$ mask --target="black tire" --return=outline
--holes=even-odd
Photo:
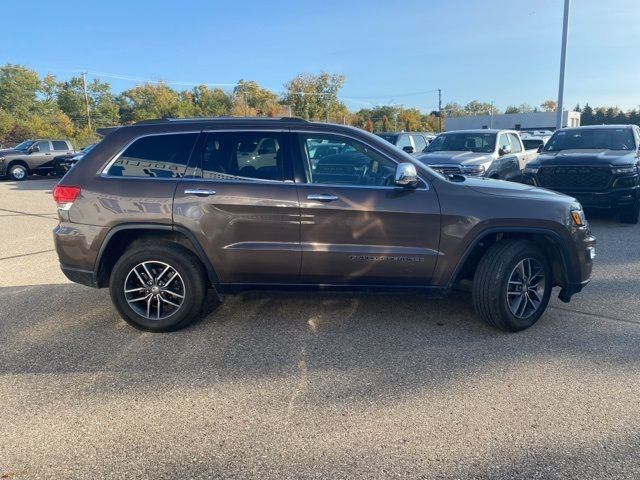
[[[628,207],[624,207],[619,210],[620,219],[621,223],[630,224],[638,224],[640,217],[640,200],[636,200],[634,204]]]
[[[138,329],[155,332],[166,332],[183,328],[200,317],[207,292],[207,277],[201,262],[196,255],[183,246],[168,242],[155,243],[147,242],[134,245],[125,251],[113,268],[110,278],[109,285],[111,298],[119,313],[126,322]],[[152,266],[163,264],[172,267],[164,278],[165,283],[173,273],[179,274],[171,286],[176,293],[169,294],[168,288],[154,296],[148,291],[141,291],[140,295],[152,295],[153,300],[131,303],[133,293],[125,293],[125,288],[133,281],[139,284],[133,272],[134,267],[149,261],[154,286],[156,286],[156,274],[160,268],[154,271]],[[158,315],[165,315],[170,309],[168,317],[160,319],[146,317],[149,313],[149,305]],[[181,302],[178,309],[168,305],[170,301]],[[149,280],[143,270],[139,270],[142,276],[141,280]],[[143,309],[146,304],[146,312],[137,311],[133,308]],[[161,294],[166,300],[160,301]],[[168,300],[166,307],[164,302]],[[180,293],[183,298],[179,299]]]
[[[27,167],[21,164],[12,164],[8,170],[7,175],[10,180],[17,181],[23,181],[28,177],[29,173]]]
[[[547,258],[534,243],[524,240],[503,240],[492,246],[481,259],[475,273],[473,287],[473,301],[475,310],[486,323],[503,331],[514,332],[526,329],[533,325],[544,312],[548,304],[552,288],[551,270]],[[539,305],[535,311],[523,318],[514,314],[511,310],[508,301],[513,292],[506,294],[510,285],[509,281],[514,273],[517,266],[528,259],[540,267],[544,275],[544,290],[540,297]]]

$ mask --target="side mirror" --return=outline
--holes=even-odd
[[[537,152],[540,153],[541,153],[544,147],[545,146],[541,144],[537,149]]]
[[[40,150],[39,146],[37,145],[33,145],[33,146],[29,148],[29,153],[39,152]]]
[[[410,163],[401,163],[396,167],[395,178],[395,184],[400,186],[407,187],[415,187],[418,183],[418,178],[416,169],[414,165]]]
[[[407,153],[412,154],[414,152],[414,148],[411,146],[405,146],[401,149]]]
[[[500,156],[509,154],[511,153],[511,149],[510,145],[505,145],[499,149],[499,154]]]

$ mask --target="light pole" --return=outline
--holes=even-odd
[[[563,26],[562,39],[561,60],[560,65],[559,86],[557,106],[556,131],[562,128],[563,107],[564,85],[566,58],[566,53],[568,32],[569,14],[570,0],[565,0],[564,7],[564,13]]]

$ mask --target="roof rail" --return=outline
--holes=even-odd
[[[261,120],[265,120],[308,123],[308,120],[304,119],[305,118],[290,116],[292,117],[248,117],[226,116],[220,116],[216,117],[201,117],[179,118],[162,118],[142,120],[133,124],[138,125],[153,124],[171,122],[187,122],[191,121],[195,122],[200,121],[206,121],[226,119],[233,120],[252,120],[256,119]]]

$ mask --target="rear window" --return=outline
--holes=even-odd
[[[55,150],[62,150],[66,151],[69,150],[69,147],[65,141],[52,141],[54,151]]]
[[[172,134],[154,135],[140,138],[134,141],[118,158],[110,167],[107,174],[111,176],[136,177],[178,178],[184,175],[194,145],[199,133],[185,133],[183,134]]]

